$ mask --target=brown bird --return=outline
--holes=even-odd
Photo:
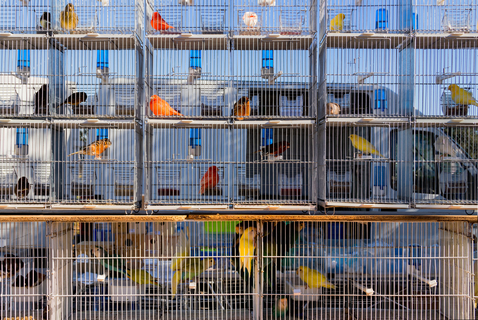
[[[290,148],[290,144],[286,141],[280,141],[282,142],[277,142],[266,146],[260,147],[262,148],[254,153],[262,152],[263,156],[271,155],[276,157],[280,155],[288,149]]]
[[[48,104],[49,88],[47,84],[45,84],[34,94],[35,114],[40,115],[48,115]]]
[[[251,109],[250,108],[250,102],[249,98],[247,96],[240,98],[235,104],[233,109],[234,115],[234,116],[238,116],[237,120],[244,120],[244,117],[248,117],[250,114]]]
[[[95,159],[101,159],[101,155],[106,149],[110,147],[112,143],[111,142],[108,138],[103,138],[105,139],[98,140],[94,142],[83,148],[79,151],[69,154],[68,157],[73,155],[76,154],[80,154],[84,155],[95,156]]]
[[[87,94],[84,92],[77,92],[72,94],[63,102],[63,103],[58,106],[58,108],[66,104],[70,104],[71,105],[76,106],[83,102],[87,100]]]
[[[35,271],[36,270],[31,270],[27,275],[25,279],[25,286],[30,287],[35,287],[39,285],[43,282],[46,277],[47,276],[43,274]]]
[[[19,199],[23,198],[27,196],[30,190],[30,185],[28,179],[25,177],[21,177],[18,181],[14,188],[14,193]]]
[[[77,27],[78,23],[79,20],[77,15],[74,11],[74,7],[73,4],[69,3],[65,6],[64,12],[63,10],[60,14],[60,25],[63,29],[68,30],[73,30]]]
[[[10,253],[4,255],[4,259],[0,262],[0,279],[7,278],[9,278],[13,276],[20,270],[24,267],[24,262],[19,258],[12,254],[8,254]]]

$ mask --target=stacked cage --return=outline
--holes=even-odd
[[[453,27],[461,23],[458,11],[474,12],[477,4],[467,4],[462,1],[424,1],[411,4],[400,1],[381,3],[362,1],[340,1],[330,0],[320,2],[325,14],[320,16],[319,77],[318,106],[319,126],[318,143],[322,148],[318,159],[319,201],[323,207],[353,207],[390,209],[431,208],[471,209],[476,207],[476,117],[473,83],[476,77],[473,70],[476,53],[476,32]],[[373,26],[371,19],[360,19],[361,16],[375,17]],[[450,28],[443,28],[444,20]],[[435,10],[438,16],[432,17]]]
[[[145,163],[146,172],[145,187],[147,208],[153,210],[186,209],[266,209],[309,210],[315,206],[316,193],[314,169],[315,149],[314,145],[316,110],[316,3],[312,1],[303,2],[287,1],[233,1],[225,4],[205,1],[160,1],[148,4],[147,19],[151,21],[151,30],[146,33],[147,71],[145,87],[147,106],[145,121],[146,142]],[[215,10],[214,18],[206,18],[208,10]]]
[[[141,39],[144,22],[144,3],[140,1],[119,1],[113,0],[90,4],[81,1],[69,3],[32,1],[8,1],[0,5],[1,35],[1,103],[0,107],[2,148],[1,155],[1,186],[3,207],[23,205],[27,208],[59,208],[67,209],[101,205],[103,209],[131,209],[137,207],[141,192],[142,163],[141,158],[141,127],[144,78],[143,47]]]
[[[463,222],[394,223],[247,221],[182,221],[184,222],[1,223],[1,239],[0,267],[3,276],[1,309],[3,318],[30,317],[34,319],[186,319],[331,319],[396,319],[405,316],[410,319],[471,319],[474,309],[473,270],[476,266],[476,238],[476,226]]]

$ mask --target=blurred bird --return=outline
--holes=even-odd
[[[301,278],[302,282],[303,280],[306,284],[306,289],[309,288],[318,288],[322,287],[330,289],[335,289],[336,287],[327,280],[326,277],[317,271],[313,269],[309,268],[305,266],[301,266],[296,270],[296,274]]]
[[[9,278],[13,276],[20,270],[24,267],[24,262],[19,258],[12,254],[8,253],[4,255],[3,259],[0,263],[0,281],[3,281],[3,279]]]
[[[245,12],[245,13],[242,18],[244,22],[248,27],[255,27],[258,21],[258,17],[256,13],[252,12]]]
[[[437,0],[437,6],[443,6],[445,4],[445,0]]]
[[[25,197],[29,194],[30,189],[30,185],[28,179],[25,177],[21,177],[18,181],[14,188],[14,193],[17,197],[21,199]]]
[[[69,3],[65,6],[64,12],[63,10],[60,14],[60,25],[63,29],[68,30],[73,30],[77,27],[78,23],[78,17],[74,10],[74,8],[73,4]]]
[[[377,151],[377,150],[370,142],[363,138],[357,135],[353,134],[352,133],[349,137],[354,147],[359,150],[364,154],[368,155],[369,154],[373,154],[379,156],[383,158],[384,156]]]
[[[127,276],[127,269],[123,259],[116,255],[110,255],[105,249],[100,246],[96,246],[91,251],[92,256],[99,258],[106,258],[99,261],[102,266],[106,269],[116,273],[121,273]]]
[[[259,0],[259,4],[261,5],[274,6],[276,5],[276,0]]]
[[[326,106],[326,112],[327,114],[336,115],[340,114],[341,108],[337,103],[327,103]]]
[[[235,104],[233,109],[234,113],[234,116],[238,116],[237,120],[241,120],[245,119],[242,117],[248,117],[250,114],[250,101],[248,97],[241,97]]]
[[[153,29],[162,31],[165,30],[171,29],[175,28],[169,25],[168,25],[158,12],[154,12],[152,16],[151,25]]]
[[[58,108],[59,108],[66,104],[70,104],[71,105],[76,106],[83,102],[87,100],[87,94],[84,92],[78,92],[71,94],[62,104],[58,105],[57,109]]]
[[[27,275],[25,279],[25,286],[28,287],[35,287],[39,285],[43,282],[46,277],[46,275],[38,272],[34,270],[31,270]]]
[[[48,115],[48,106],[49,88],[47,84],[45,84],[34,94],[35,114],[38,115]]]
[[[452,99],[456,104],[461,105],[473,105],[478,106],[478,102],[473,98],[472,93],[466,90],[461,88],[458,85],[452,84],[448,86],[448,90],[450,90]]]
[[[186,227],[186,231],[185,233],[183,229],[181,231],[179,239],[179,250],[178,255],[174,258],[173,258],[171,266],[171,270],[175,271],[180,270],[182,264],[186,261],[184,257],[188,257],[190,254],[190,240],[189,227]]]
[[[286,316],[288,312],[289,308],[289,305],[287,297],[283,297],[276,300],[273,309],[273,316],[276,318],[282,318]]]
[[[158,280],[150,275],[147,271],[139,269],[134,269],[130,270],[127,270],[126,275],[129,279],[136,283],[141,285],[148,284],[157,285],[155,286],[161,287],[161,286],[158,282]]]
[[[457,152],[453,145],[453,143],[448,137],[444,136],[440,136],[435,140],[435,144],[434,145],[436,150],[440,152],[441,154],[445,155],[449,155],[453,157],[457,157]]]
[[[266,146],[260,147],[262,148],[254,153],[262,152],[262,155],[265,156],[271,155],[275,157],[276,157],[280,155],[288,149],[290,148],[290,144],[286,141],[280,141],[282,142],[277,142]]]
[[[341,31],[343,30],[344,24],[345,14],[341,13],[339,13],[331,20],[330,25],[330,30],[335,31]]]
[[[172,108],[170,106],[167,102],[158,96],[157,95],[153,95],[150,100],[150,109],[155,116],[183,116],[183,115]]]
[[[48,12],[44,12],[40,18],[40,24],[44,30],[51,30],[51,14]]]
[[[199,193],[200,195],[204,194],[205,191],[210,189],[214,189],[218,183],[220,178],[218,172],[218,168],[215,166],[210,166],[207,171],[202,178],[200,182],[200,189]]]
[[[79,154],[93,156],[97,159],[101,159],[101,155],[106,149],[110,147],[112,143],[111,142],[108,138],[103,138],[105,139],[98,140],[81,149],[80,151],[69,154],[68,157],[73,156],[71,155]]]
[[[251,275],[253,257],[256,245],[256,239],[257,229],[254,227],[248,227],[244,232],[241,237],[239,242],[240,264],[240,269],[245,269]]]
[[[202,260],[199,258],[193,258],[188,260],[185,264],[182,265],[181,269],[175,272],[172,278],[171,284],[171,288],[172,298],[174,298],[177,292],[177,286],[181,283],[191,280],[200,275],[206,270],[215,265],[215,260],[212,258]]]
[[[24,275],[20,275],[16,277],[14,283],[14,287],[24,287],[26,286],[26,282],[25,277],[22,276]]]

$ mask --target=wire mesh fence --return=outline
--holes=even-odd
[[[411,319],[472,319],[474,311],[473,271],[476,231],[471,224],[462,222],[394,223],[285,222],[220,221],[198,222],[189,221],[180,223],[164,222],[94,223],[1,223],[2,316],[9,319],[31,315],[33,319],[157,319],[161,318],[266,319],[329,318],[346,319],[352,315],[361,319],[394,319],[406,315]]]

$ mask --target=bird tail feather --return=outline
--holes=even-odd
[[[336,289],[336,286],[328,282],[324,284],[323,287],[325,288],[332,289]]]
[[[79,152],[75,152],[68,155],[68,157],[69,157],[76,154],[80,154],[81,151],[77,151]]]
[[[477,101],[473,101],[471,104],[478,107],[478,102]]]

